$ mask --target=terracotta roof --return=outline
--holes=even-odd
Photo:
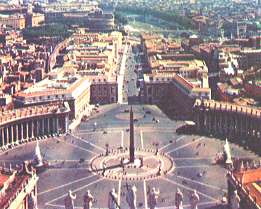
[[[15,181],[11,181],[13,182],[8,184],[8,189],[5,190],[5,194],[0,199],[0,208],[8,208],[10,203],[11,202],[16,198],[17,194],[17,192],[22,191],[22,190],[26,184],[27,184],[30,177],[27,175],[15,175]]]
[[[9,177],[9,176],[2,174],[0,174],[0,188],[2,188],[5,182],[6,182]]]
[[[246,190],[249,191],[249,195],[254,199],[256,199],[256,203],[261,207],[261,189],[260,185],[261,179],[261,168],[256,168],[258,169],[250,169],[248,170],[235,173],[234,172],[234,177],[236,178],[238,182],[242,182],[241,183]]]

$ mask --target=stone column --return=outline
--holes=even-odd
[[[217,114],[218,114],[215,108],[214,115],[214,133],[217,134],[218,130],[217,118]]]
[[[31,122],[32,126],[30,127],[32,128],[31,133],[31,138],[34,138],[35,137],[34,133],[35,129],[34,131],[35,127],[34,121],[35,122],[33,119]]]
[[[247,135],[247,117],[245,113],[244,115],[241,119],[243,122],[243,137],[246,137]]]
[[[243,137],[244,133],[243,128],[243,118],[241,114],[239,117],[239,127],[240,137]]]
[[[26,139],[24,140],[28,141],[29,139],[29,122],[26,122]]]
[[[254,136],[254,120],[251,116],[249,119],[250,124],[249,126],[249,130],[250,136],[252,139]]]
[[[199,125],[199,120],[197,107],[194,107],[194,118],[196,125],[196,130],[199,131],[200,130]]]
[[[40,133],[41,131],[41,136],[45,135],[45,118],[41,119],[41,126]]]
[[[59,120],[58,115],[55,119],[55,124],[56,122],[55,127],[56,125],[56,131],[54,132],[59,133]]]
[[[236,118],[235,113],[233,113],[232,118],[232,135],[235,136],[236,128],[236,124],[237,116]]]
[[[209,109],[207,113],[207,127],[208,131],[207,129],[209,135],[211,132],[211,110]]]
[[[221,121],[222,119],[222,114],[219,110],[217,117],[218,130],[218,134],[221,135],[222,133]]]
[[[0,143],[1,147],[4,146],[4,139],[3,132],[3,128],[1,128],[0,131]]]
[[[9,132],[10,136],[10,144],[12,144],[13,146],[14,142],[14,130],[13,125],[10,125],[9,128],[10,128]]]
[[[6,142],[5,129],[5,127],[3,127],[1,131],[2,133],[2,146],[6,146],[7,143]]]
[[[248,137],[251,137],[252,136],[251,129],[251,120],[249,116],[247,116],[246,121],[246,127],[247,131],[246,129],[247,133],[246,131]]]
[[[234,125],[234,136],[238,136],[237,135],[239,125],[239,121],[238,114],[236,113],[234,113],[235,120]]]
[[[37,119],[36,122],[36,136],[37,138],[40,134],[39,133],[40,126],[39,128],[40,124],[39,119]]]
[[[16,136],[16,142],[18,145],[19,141],[19,132],[18,125],[20,124],[16,124],[15,126]]]
[[[51,136],[53,134],[54,134],[55,125],[54,124],[54,118],[49,118],[49,128]]]
[[[224,116],[224,128],[225,136],[229,135],[228,134],[228,118],[227,120],[228,116],[227,114],[229,113],[227,111],[226,114]]]
[[[18,142],[21,142],[23,139],[23,134],[22,127],[22,123],[18,123],[20,124],[17,124],[18,134]]]
[[[258,138],[259,127],[259,123],[258,119],[255,119],[254,122],[255,136],[253,137]]]
[[[21,140],[23,143],[24,139],[24,124],[22,123],[20,124],[21,136]]]
[[[69,116],[67,113],[65,116],[65,133],[67,133],[69,128]]]
[[[9,132],[9,127],[7,125],[6,130],[6,141],[8,146],[10,143],[9,139],[10,141]]]
[[[50,120],[51,119],[47,118],[47,135],[50,135]]]

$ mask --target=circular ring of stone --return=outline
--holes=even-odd
[[[142,149],[135,149],[135,159],[133,163],[129,162],[129,151],[127,148],[124,150],[111,152],[107,155],[103,154],[98,155],[91,159],[91,171],[95,174],[97,174],[105,178],[112,180],[125,180],[132,181],[152,179],[165,175],[173,171],[175,167],[172,158],[168,155],[164,153],[159,153],[161,152],[156,153],[156,150]]]

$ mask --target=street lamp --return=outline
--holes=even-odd
[[[105,144],[106,148],[106,156],[108,156],[109,152],[109,144],[107,143]]]
[[[97,124],[98,123],[94,122],[94,132],[96,130]]]
[[[158,153],[158,149],[159,143],[158,142],[154,142],[154,143],[156,150],[155,155],[159,154]]]

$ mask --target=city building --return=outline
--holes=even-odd
[[[6,95],[3,97],[1,97],[1,102],[4,102],[9,105],[10,98],[15,94],[28,88],[32,86],[46,77],[46,72],[48,69],[48,59],[52,49],[51,49],[55,42],[50,42],[50,44],[36,43],[28,43],[24,38],[20,30],[16,30],[11,28],[6,28],[2,27],[0,30],[0,43],[1,47],[0,54],[0,82],[1,94]],[[10,105],[12,106],[12,102]]]
[[[25,16],[21,14],[9,15],[5,15],[1,14],[0,17],[0,25],[3,25],[10,26],[15,29],[24,29],[26,26],[26,18]]]
[[[164,39],[157,36],[151,36],[146,34],[142,36],[142,45],[147,62],[148,67],[150,72],[144,75],[143,100],[145,103],[156,104],[163,104],[167,109],[172,108],[170,111],[179,112],[182,110],[182,115],[189,117],[191,115],[193,106],[196,98],[200,98],[211,99],[211,91],[208,85],[208,69],[204,62],[198,59],[192,54],[185,52],[181,45],[173,41]]]
[[[66,75],[66,71],[62,69],[56,69],[56,72],[52,72],[49,77],[39,82],[23,91],[19,92],[14,95],[14,103],[16,107],[24,107],[40,105],[49,104],[53,102],[65,101],[69,103],[70,109],[70,119],[77,117],[87,108],[90,102],[90,84],[89,80],[85,77]]]
[[[240,51],[239,66],[241,69],[245,70],[251,68],[253,66],[261,67],[261,49],[244,49]]]
[[[45,18],[44,14],[38,13],[28,13],[26,16],[26,27],[37,27],[41,25],[45,22]]]
[[[100,7],[97,2],[92,1],[90,2],[85,2],[77,3],[79,2],[55,3],[42,5],[39,11],[44,13],[46,22],[49,23],[60,21],[68,22],[72,24],[83,23],[88,30],[92,32],[105,32],[114,30],[114,15],[112,11],[103,11]]]
[[[15,107],[23,107],[46,104],[59,101],[68,101],[71,110],[70,119],[78,118],[80,116],[89,108],[89,104],[98,104],[114,103],[118,101],[117,70],[120,58],[120,53],[122,46],[122,34],[118,32],[106,33],[101,34],[95,33],[86,33],[84,28],[77,33],[73,34],[70,38],[57,45],[50,57],[49,62],[53,66],[55,65],[57,55],[61,49],[61,48],[66,50],[66,54],[64,56],[65,61],[62,67],[58,68],[53,68],[51,72],[49,72],[47,77],[42,80],[42,77],[35,83],[22,91],[17,91],[14,95],[14,103]]]
[[[120,32],[104,33],[86,33],[84,28],[77,33],[72,36],[70,43],[67,48],[68,54],[67,54],[69,61],[67,62],[74,65],[77,69],[76,73],[81,76],[86,76],[89,81],[91,86],[90,91],[90,103],[94,104],[98,103],[103,104],[110,103],[114,103],[118,101],[118,91],[117,74],[118,68],[120,61],[120,54],[122,47],[122,35]]]
[[[228,172],[227,176],[228,188],[228,204],[230,205],[234,192],[235,191],[237,191],[237,193],[240,199],[240,208],[259,209],[261,208],[261,189],[260,185],[261,173],[261,169],[260,167],[254,168],[248,168],[244,165],[241,169]]]
[[[11,164],[9,168],[4,167],[0,167],[0,209],[30,209],[34,203],[37,205],[37,185],[38,177],[35,172],[31,167],[31,170],[28,168],[26,163],[24,163],[23,167],[20,171],[12,169]]]

